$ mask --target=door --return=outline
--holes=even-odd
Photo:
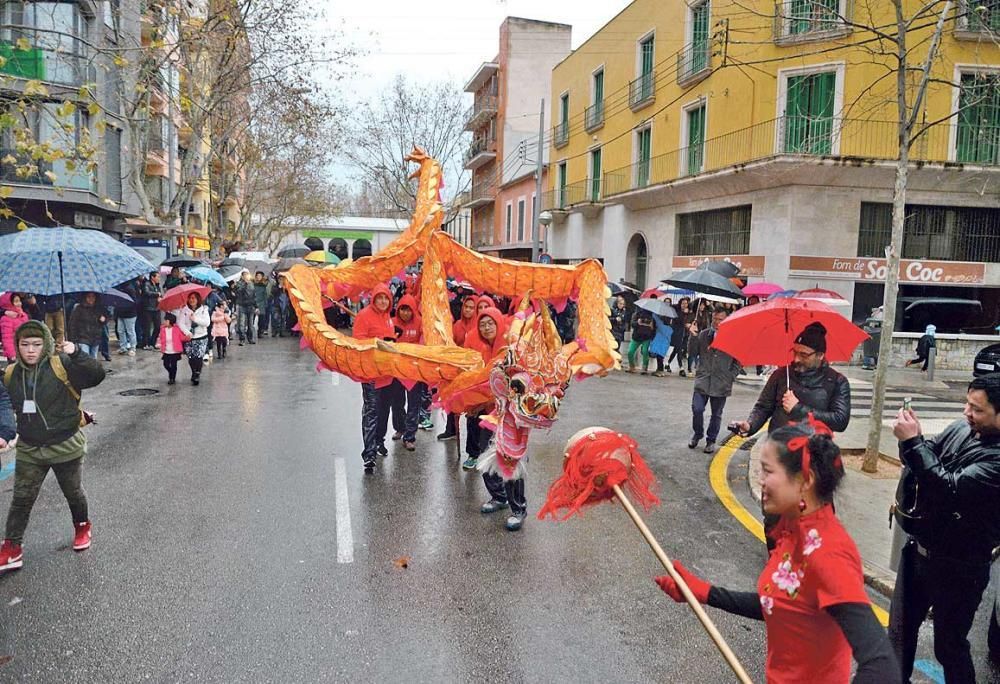
[[[590,186],[589,201],[595,203],[600,201],[601,197],[602,163],[602,151],[599,147],[591,152]]]
[[[832,150],[832,141],[836,72],[820,73],[788,77],[785,113],[785,140],[784,151],[790,153],[823,155],[830,154]]]
[[[703,169],[704,161],[705,123],[706,107],[703,105],[695,109],[688,111],[688,132],[686,165],[686,174],[692,174],[700,173]]]
[[[649,184],[650,178],[651,131],[649,127],[637,133],[637,163],[636,186],[640,188],[645,187]]]

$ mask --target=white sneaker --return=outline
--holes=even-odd
[[[127,353],[128,356],[133,357],[137,354],[136,353],[134,349],[130,349]]]

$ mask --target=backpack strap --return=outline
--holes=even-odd
[[[69,392],[77,402],[81,401],[81,394],[74,388],[69,380],[68,375],[62,362],[58,354],[53,354],[49,357],[52,370],[56,376],[66,387]]]

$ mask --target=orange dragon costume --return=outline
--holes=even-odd
[[[406,160],[419,163],[416,208],[411,222],[401,235],[377,254],[321,269],[299,265],[287,272],[286,287],[299,321],[304,343],[320,358],[319,366],[361,382],[388,377],[427,384],[438,391],[438,403],[452,413],[462,413],[495,404],[496,410],[483,421],[496,431],[493,450],[481,466],[510,479],[519,476],[530,428],[548,428],[555,420],[562,394],[571,379],[604,374],[621,363],[610,329],[606,275],[600,263],[592,259],[575,266],[543,265],[489,257],[461,245],[440,229],[445,215],[439,199],[443,173],[439,163],[417,147]],[[423,259],[419,298],[423,344],[352,338],[327,325],[323,312],[324,296],[334,300],[355,297],[394,277]],[[510,297],[523,296],[522,304],[507,333],[506,344],[488,364],[478,352],[454,344],[446,281],[449,276],[465,280],[477,289]],[[545,306],[537,306],[541,313],[527,312],[532,300],[558,301],[577,300],[579,325],[577,340],[563,346]]]

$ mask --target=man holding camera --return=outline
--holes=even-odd
[[[915,412],[906,408],[900,410],[893,427],[904,468],[893,509],[895,519],[909,536],[902,550],[890,612],[889,634],[904,674],[904,681],[908,681],[913,669],[919,628],[931,608],[934,614],[934,650],[948,683],[975,682],[975,673],[967,636],[989,579],[992,549],[1000,543],[1000,372],[973,379],[968,388],[963,420],[955,421],[933,440],[925,438]]]

